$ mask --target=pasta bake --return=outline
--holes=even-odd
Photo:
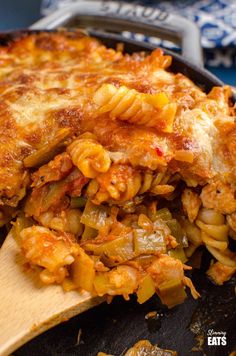
[[[12,222],[14,235],[25,258],[25,263],[37,272],[41,282],[46,284],[59,283],[65,291],[85,289],[94,295],[106,296],[108,300],[119,294],[128,299],[131,294],[136,294],[139,303],[143,303],[156,293],[164,304],[171,307],[183,302],[187,295],[185,289],[190,289],[193,297],[198,299],[199,293],[186,273],[191,269],[191,260],[199,249],[206,248],[213,257],[207,275],[220,286],[236,272],[236,254],[232,248],[236,235],[236,134],[235,111],[229,87],[215,87],[207,94],[182,73],[172,73],[170,69],[172,58],[158,49],[150,53],[125,54],[119,45],[116,50],[107,48],[97,40],[76,31],[30,33],[20,37],[0,48],[0,218],[1,227]]]

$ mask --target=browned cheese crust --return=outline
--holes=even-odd
[[[207,95],[182,74],[173,74],[166,70],[171,63],[171,57],[163,55],[162,51],[158,49],[148,56],[141,53],[130,55],[106,48],[95,39],[84,37],[78,32],[32,34],[15,40],[7,47],[0,47],[0,203],[15,206],[25,193],[25,188],[29,183],[27,170],[23,163],[25,157],[47,145],[55,139],[62,129],[69,128],[69,137],[88,131],[95,133],[99,142],[110,151],[122,153],[123,162],[128,163],[136,169],[145,168],[164,170],[168,167],[171,174],[178,172],[189,186],[203,185],[220,180],[224,184],[229,184],[231,189],[235,192],[235,164],[236,126],[234,122],[233,109],[228,106],[230,92],[229,88],[215,88]],[[124,87],[135,90],[135,95],[148,94],[149,98],[143,96],[138,100],[152,100],[152,95],[165,92],[174,118],[170,129],[166,131],[161,117],[156,125],[145,122],[141,125],[108,112],[103,113],[94,99],[95,92],[105,83],[117,88]]]

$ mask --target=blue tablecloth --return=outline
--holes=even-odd
[[[204,31],[204,40],[206,33],[210,36],[217,38],[216,42],[209,41],[210,44],[207,49],[207,43],[203,44],[208,57],[208,63],[207,68],[220,78],[226,83],[236,86],[236,0],[184,0],[162,1],[143,0],[139,2],[147,3],[152,6],[158,6],[168,11],[174,11],[185,15],[191,18],[197,22],[203,24],[202,29]],[[50,11],[55,4],[61,2],[67,3],[71,0],[10,0],[6,1],[0,0],[1,9],[0,14],[0,30],[7,30],[12,29],[25,28],[41,17],[43,11]],[[227,34],[227,30],[230,35],[230,45],[231,55],[220,50],[212,55],[210,47],[221,47],[222,43],[222,38]],[[218,18],[213,22],[213,17],[208,15],[209,7],[211,12]],[[207,25],[203,23],[207,18],[213,24]],[[224,21],[228,20],[227,26],[224,27]],[[195,6],[189,11],[190,4]],[[227,7],[230,3],[231,7]]]

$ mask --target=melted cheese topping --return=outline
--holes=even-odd
[[[142,53],[129,55],[104,47],[101,43],[78,32],[59,32],[32,34],[13,41],[8,46],[0,48],[0,203],[15,206],[25,193],[25,189],[30,183],[27,169],[23,163],[24,158],[52,143],[61,128],[70,128],[70,137],[89,131],[96,135],[98,141],[113,153],[135,167],[147,169],[158,169],[157,155],[162,156],[162,164],[167,165],[171,173],[179,173],[188,185],[204,185],[222,176],[229,182],[235,182],[235,161],[236,131],[232,108],[228,106],[229,88],[215,88],[207,95],[182,74],[174,74],[166,70],[171,63],[171,57],[163,55],[162,51],[158,49],[148,56]],[[95,93],[105,82],[118,87],[124,86],[144,94],[166,93],[169,102],[177,104],[177,111],[174,119],[172,132],[166,133],[157,128],[112,119],[105,113],[99,113],[93,99]],[[174,159],[179,151],[193,154],[192,162]]]

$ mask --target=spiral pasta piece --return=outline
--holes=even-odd
[[[199,213],[198,218],[196,221],[196,225],[200,228],[201,232],[201,237],[203,242],[206,246],[210,246],[219,250],[219,251],[223,251],[227,249],[228,245],[228,233],[229,229],[227,225],[225,224],[225,220],[223,215],[211,209],[202,208]]]
[[[201,231],[201,237],[203,242],[208,250],[216,259],[224,265],[230,267],[236,267],[236,253],[231,252],[228,247],[229,241],[228,239],[229,227],[225,222],[225,219],[223,215],[211,209],[202,208],[199,213],[196,222],[196,224]]]
[[[227,216],[227,222],[230,228],[235,232],[236,232],[236,212],[232,214]]]
[[[71,157],[73,162],[79,169],[83,174],[86,178],[94,178],[100,173],[104,173],[108,171],[110,167],[111,161],[108,151],[99,143],[93,137],[81,135],[79,138],[74,141],[68,146],[67,151]]]
[[[196,224],[201,230],[201,231],[210,236],[216,240],[221,241],[227,241],[228,243],[228,237],[227,239],[228,233],[228,226],[224,224],[225,225],[211,225],[202,223],[199,219],[198,221],[197,219]]]
[[[119,165],[113,164],[107,173],[101,174],[91,181],[90,182],[87,188],[87,195],[95,201],[93,202],[100,203],[110,199],[122,202],[128,201],[138,195],[144,194],[148,192],[152,195],[166,195],[171,193],[175,190],[175,186],[167,184],[170,176],[164,172],[155,173],[150,171],[140,172],[136,169],[127,165]]]
[[[236,253],[231,252],[229,249],[227,249],[223,251],[218,250],[218,249],[208,245],[206,245],[206,247],[211,254],[220,262],[224,265],[228,266],[229,267],[236,267]]]
[[[141,187],[138,193],[139,194],[143,194],[147,192],[149,192],[153,194],[154,195],[163,195],[171,193],[174,191],[175,187],[172,185],[167,184],[170,178],[170,175],[165,172],[155,172],[147,171],[142,174],[142,182]]]
[[[154,127],[164,132],[168,132],[169,133],[173,131],[173,123],[177,108],[176,103],[169,103],[169,99],[165,93],[149,94],[140,93],[134,89],[130,89],[125,86],[117,87],[111,84],[103,84],[96,92],[93,98],[94,103],[98,106],[97,113],[100,114],[109,113],[109,116],[113,119],[118,119],[122,121],[126,121],[132,124],[144,125],[148,127]]]
[[[225,219],[223,215],[223,214],[217,212],[211,209],[202,208],[199,212],[198,216],[198,220],[205,224],[215,225],[220,226],[218,225],[222,225],[225,223]]]
[[[201,234],[202,240],[206,245],[207,245],[215,248],[219,250],[219,251],[223,251],[227,249],[228,243],[227,241],[220,241],[213,238],[207,234],[206,234],[203,230]]]

